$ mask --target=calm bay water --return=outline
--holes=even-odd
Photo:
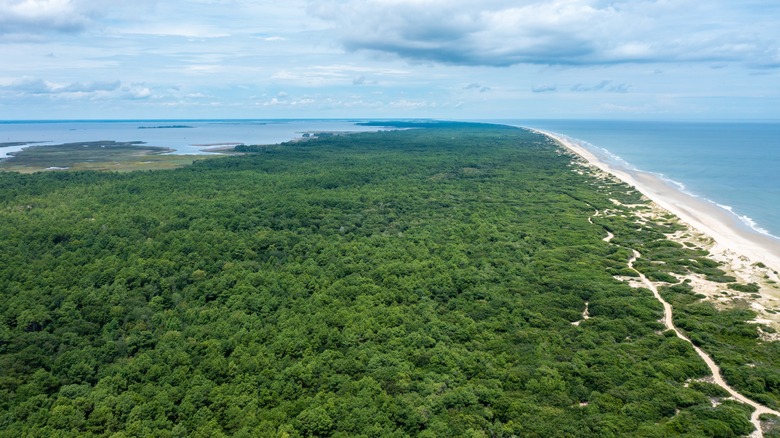
[[[756,123],[741,122],[707,123],[660,122],[534,120],[530,121],[504,121],[509,124],[555,132],[580,141],[585,146],[611,157],[612,164],[618,164],[658,174],[674,182],[687,192],[729,208],[745,222],[757,230],[780,237],[780,122]]]
[[[149,146],[160,146],[175,149],[175,154],[201,154],[206,145],[221,145],[233,143],[254,144],[275,144],[301,137],[306,132],[329,131],[335,132],[376,131],[377,127],[360,126],[349,120],[156,120],[142,121],[48,121],[34,122],[0,121],[0,143],[21,142],[41,142],[46,145],[105,140],[126,142],[131,141],[143,141]],[[6,156],[8,152],[20,151],[24,146],[0,147],[0,157]]]

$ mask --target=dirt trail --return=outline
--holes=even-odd
[[[692,343],[690,339],[680,332],[673,324],[672,311],[671,305],[662,298],[654,284],[644,275],[633,267],[634,263],[641,255],[638,251],[633,250],[633,255],[628,264],[629,268],[636,272],[645,286],[652,291],[655,298],[663,305],[664,313],[663,322],[666,328],[674,331],[677,337],[691,344],[695,351],[708,366],[713,376],[714,383],[726,390],[734,399],[751,406],[755,409],[751,417],[751,421],[754,425],[756,429],[749,437],[763,437],[759,416],[765,413],[772,414],[780,417],[780,412],[771,409],[765,406],[751,400],[739,393],[726,383],[722,377],[719,366],[715,363],[709,355]]]
[[[604,238],[602,240],[608,243],[614,238],[614,234],[607,230],[604,230],[607,232],[607,236]],[[588,221],[591,225],[595,224],[591,218],[600,216],[601,212],[597,209],[595,209],[595,211],[594,215],[588,217]]]

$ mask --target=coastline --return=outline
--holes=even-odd
[[[626,168],[619,168],[612,166],[584,147],[558,134],[535,129],[530,129],[550,138],[572,152],[586,160],[589,164],[615,177],[633,187],[661,208],[675,215],[683,222],[714,240],[715,245],[708,249],[717,260],[731,263],[733,269],[736,261],[749,261],[751,265],[761,262],[775,272],[780,271],[780,240],[750,228],[733,212],[713,202],[684,192],[670,182],[648,172]],[[774,294],[780,297],[780,291]]]

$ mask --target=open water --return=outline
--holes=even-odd
[[[747,224],[758,231],[780,237],[780,122],[711,122],[707,123],[667,122],[531,120],[527,121],[505,121],[505,123],[559,133],[577,141],[603,157],[607,157],[611,163],[654,173],[674,182],[684,191],[709,200],[729,209]]]
[[[133,120],[126,121],[0,121],[0,143],[21,142],[49,145],[77,142],[98,141],[143,141],[148,146],[160,146],[175,149],[175,154],[203,154],[206,147],[233,144],[276,144],[298,138],[306,133],[327,131],[334,132],[375,131],[380,128],[355,125],[356,121],[342,120]],[[0,158],[25,146],[0,147]]]

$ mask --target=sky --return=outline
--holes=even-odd
[[[0,0],[0,120],[52,119],[331,118],[566,119],[699,120],[780,120],[780,2],[776,0],[542,0],[272,0]]]

